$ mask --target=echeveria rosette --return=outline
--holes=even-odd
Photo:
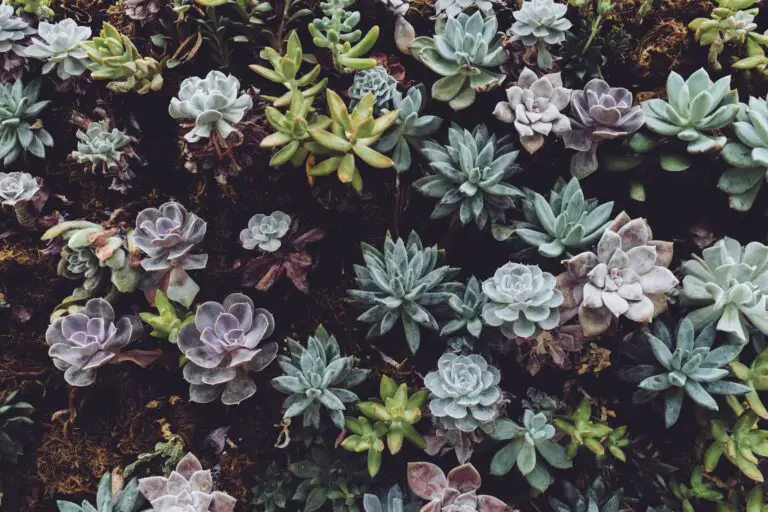
[[[436,0],[434,4],[435,11],[438,16],[454,17],[463,11],[473,8],[483,11],[487,13],[492,13],[494,4],[499,4],[501,0]]]
[[[483,307],[487,301],[487,297],[482,290],[482,286],[480,281],[476,277],[472,276],[463,287],[463,293],[457,292],[448,299],[448,304],[456,317],[449,321],[441,328],[440,335],[443,336],[453,335],[465,329],[473,338],[479,338],[483,328],[482,311]]]
[[[6,173],[0,171],[0,199],[3,205],[14,206],[19,203],[30,201],[40,189],[40,183],[35,177],[26,172],[16,172]]]
[[[493,421],[498,417],[498,403],[503,398],[499,387],[500,373],[498,369],[492,366],[480,355],[472,354],[468,356],[446,353],[439,358],[437,371],[429,372],[423,381],[431,394],[429,406],[433,419],[439,427],[448,430],[459,430],[463,432],[473,432],[482,425]]]
[[[565,17],[567,10],[567,4],[557,3],[553,0],[532,0],[523,2],[519,10],[513,12],[515,21],[509,30],[512,41],[520,41],[526,46],[535,46],[537,50],[537,65],[542,69],[546,70],[551,68],[553,64],[553,59],[546,46],[560,44],[565,41],[567,31],[572,27],[572,23]]]
[[[744,247],[736,240],[726,237],[710,247],[703,250],[702,257],[694,255],[693,259],[684,262],[682,267],[683,279],[683,287],[680,295],[681,303],[694,309],[687,316],[693,323],[697,330],[710,323],[716,322],[716,329],[734,335],[745,344],[750,338],[747,328],[751,325],[764,334],[768,334],[768,247],[758,242],[750,242]]]
[[[449,471],[447,475],[437,465],[427,462],[409,462],[407,470],[408,485],[413,493],[420,498],[429,502],[420,509],[423,512],[505,512],[510,510],[504,502],[492,496],[477,494],[477,490],[482,486],[482,476],[472,464],[466,464],[456,467]]]
[[[26,60],[25,46],[28,42],[28,37],[37,32],[23,17],[15,15],[13,7],[7,4],[0,4],[0,67],[2,71],[3,82],[10,78],[19,79],[28,68]]]
[[[26,85],[19,79],[11,83],[0,84],[0,155],[3,165],[8,165],[12,163],[23,153],[27,151],[38,158],[45,158],[45,147],[52,147],[54,143],[52,137],[43,127],[43,123],[36,117],[51,101],[38,101],[41,84],[41,80],[35,80]]]
[[[633,95],[628,89],[620,87],[612,87],[602,79],[593,79],[588,82],[582,91],[574,90],[571,96],[571,130],[564,133],[563,138],[566,147],[578,151],[571,159],[570,168],[572,175],[580,179],[588,176],[599,168],[596,153],[601,141],[623,138],[639,130],[645,122],[646,117],[641,106],[633,104]]]
[[[251,299],[241,293],[232,293],[221,303],[210,301],[202,304],[198,307],[193,324],[184,325],[179,332],[178,347],[189,362],[184,365],[183,376],[190,384],[190,402],[208,403],[220,398],[225,405],[236,405],[249,398],[256,392],[256,385],[249,373],[261,371],[276,358],[277,344],[272,342],[259,346],[262,340],[270,336],[274,329],[274,319],[271,313],[261,308],[256,309]]]
[[[569,103],[572,91],[564,87],[560,73],[553,73],[538,77],[535,72],[526,67],[521,73],[516,85],[506,89],[507,101],[497,103],[493,115],[503,122],[513,125],[519,136],[521,145],[532,155],[543,146],[546,137],[551,133],[560,136],[571,129],[570,120],[561,112]]]
[[[396,484],[388,490],[386,494],[381,498],[373,494],[366,493],[363,497],[363,510],[366,512],[406,512],[403,493]],[[404,4],[406,11],[409,4]],[[392,0],[396,2],[401,0]]]
[[[498,31],[498,21],[493,13],[485,14],[480,10],[470,15],[463,12],[447,19],[439,18],[435,23],[435,35],[431,37],[424,36],[415,38],[411,44],[412,55],[442,77],[432,85],[432,95],[435,100],[446,102],[455,110],[460,110],[468,107],[474,103],[477,93],[486,92],[500,85],[504,81],[505,76],[489,69],[502,65],[507,59]]]
[[[93,172],[100,166],[106,169],[118,166],[123,157],[124,149],[132,142],[130,137],[124,132],[114,127],[110,131],[109,121],[104,120],[100,121],[91,121],[85,131],[80,130],[76,131],[77,143],[77,149],[69,155],[79,163],[89,163]]]
[[[558,308],[563,302],[563,295],[556,287],[556,278],[551,274],[543,271],[537,266],[509,262],[495,271],[494,276],[484,281],[482,287],[489,301],[483,306],[482,317],[487,325],[500,328],[502,333],[509,338],[529,338],[535,334],[537,327],[547,331],[559,325],[560,315]]]
[[[668,101],[656,98],[643,102],[646,120],[646,127],[653,132],[664,136],[675,137],[687,143],[687,152],[694,154],[717,151],[723,148],[727,141],[726,137],[716,132],[731,124],[735,119],[739,111],[738,91],[730,89],[731,76],[725,76],[713,83],[706,70],[701,68],[686,79],[674,71],[670,72],[666,87]]]
[[[204,269],[207,264],[208,254],[191,254],[191,250],[202,241],[207,229],[206,222],[193,213],[187,211],[183,205],[172,201],[164,204],[157,208],[146,208],[137,215],[136,228],[132,235],[134,244],[149,257],[141,260],[141,267],[152,275],[153,281],[152,287],[162,288],[168,298],[189,307],[200,288],[185,271]]]
[[[63,80],[82,75],[86,70],[87,52],[79,45],[90,38],[92,33],[90,27],[77,25],[74,20],[68,18],[54,24],[43,21],[39,23],[37,30],[38,37],[33,38],[31,44],[23,50],[25,56],[45,61],[42,71],[45,75],[55,69],[58,77]]]
[[[262,214],[256,214],[249,220],[247,228],[242,230],[240,234],[240,239],[241,243],[245,249],[251,250],[257,247],[266,252],[273,252],[278,250],[282,245],[281,239],[288,233],[292,220],[290,216],[281,211],[276,211],[268,215]]]
[[[652,240],[652,233],[645,219],[631,219],[623,211],[602,235],[595,252],[585,251],[566,261],[567,271],[558,277],[558,284],[565,297],[564,307],[566,318],[578,314],[580,323],[587,336],[599,335],[608,329],[614,319],[623,316],[635,322],[650,323],[654,317],[666,308],[667,301],[664,294],[671,291],[679,282],[668,268],[672,258],[673,244],[669,242]]]
[[[348,89],[348,94],[351,100],[350,105],[353,108],[367,93],[371,93],[374,98],[374,108],[377,112],[389,106],[391,101],[400,94],[397,90],[397,80],[387,72],[386,68],[382,66],[377,66],[374,68],[357,71],[354,77],[352,86]]]

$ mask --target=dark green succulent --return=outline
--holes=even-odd
[[[29,417],[35,410],[33,406],[26,402],[13,401],[18,394],[18,390],[14,390],[6,394],[0,405],[0,460],[6,460],[12,463],[16,463],[18,459],[24,452],[21,444],[15,437],[17,433],[22,434],[27,430],[17,428],[20,426],[27,426],[33,424],[33,420]]]
[[[289,486],[292,479],[290,472],[278,470],[278,465],[273,461],[268,467],[266,471],[263,475],[258,475],[255,484],[251,489],[253,498],[251,502],[253,512],[275,512],[279,510],[286,510],[288,502],[291,497],[291,493]]]
[[[310,451],[310,458],[290,464],[288,469],[292,475],[301,480],[291,500],[303,503],[302,512],[315,512],[330,503],[334,512],[359,512],[356,504],[366,489],[349,483],[360,479],[363,473],[348,465],[341,459],[320,448],[314,447]]]
[[[565,501],[552,497],[549,501],[551,509],[555,512],[619,512],[621,509],[623,492],[622,489],[613,492],[607,489],[602,478],[597,477],[591,484],[587,490],[586,496],[580,492],[577,488],[567,481],[563,481],[563,497]]]

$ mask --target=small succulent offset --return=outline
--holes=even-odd
[[[204,79],[199,77],[187,77],[181,84],[178,96],[171,99],[169,107],[169,113],[174,119],[189,120],[195,120],[190,125],[190,130],[183,136],[187,142],[193,143],[205,138],[211,138],[214,134],[222,140],[226,140],[236,129],[234,125],[243,120],[244,116],[253,107],[253,99],[246,93],[241,93],[239,80],[234,75],[226,75],[219,71],[214,70],[209,72]]]
[[[754,358],[750,366],[735,360],[729,364],[730,371],[737,379],[750,388],[750,391],[744,396],[751,409],[757,413],[762,419],[768,419],[768,410],[762,401],[758,392],[763,392],[768,391],[768,349],[765,349]]]
[[[26,402],[14,401],[19,391],[18,389],[6,393],[1,402],[0,400],[0,460],[8,461],[12,463],[16,463],[18,459],[24,452],[22,444],[16,439],[14,439],[16,432],[23,434],[27,429],[26,427],[35,423],[30,417],[35,411],[34,407],[30,404]]]
[[[515,20],[509,31],[512,41],[520,41],[526,46],[535,46],[537,51],[537,64],[540,69],[547,70],[553,67],[553,59],[547,48],[547,45],[557,45],[565,41],[567,31],[572,27],[572,23],[565,17],[567,10],[567,4],[556,3],[552,0],[529,0],[523,2],[521,8],[513,13]]]
[[[291,482],[291,476],[289,472],[284,470],[279,469],[277,464],[273,460],[267,468],[265,472],[256,476],[256,483],[251,489],[253,510],[263,512],[275,512],[279,510],[285,510],[292,493],[289,486]]]
[[[98,488],[95,506],[84,499],[80,505],[72,502],[57,500],[56,504],[59,512],[138,512],[145,506],[145,501],[141,493],[136,479],[131,479],[123,489],[118,483],[118,478],[111,473],[104,473],[100,479]]]
[[[460,284],[447,281],[458,273],[459,269],[446,266],[437,267],[438,246],[424,248],[419,236],[414,230],[406,241],[400,238],[396,241],[387,235],[383,252],[365,243],[361,244],[365,266],[355,265],[356,282],[359,288],[347,291],[355,302],[370,308],[358,317],[358,321],[373,324],[368,333],[369,338],[389,333],[399,318],[403,324],[406,340],[412,353],[418,350],[421,337],[420,326],[437,331],[438,324],[429,308],[447,301]]]
[[[385,446],[382,439],[388,433],[388,428],[387,424],[377,420],[373,425],[364,415],[357,418],[351,417],[346,417],[344,427],[351,433],[341,442],[341,447],[348,451],[356,453],[367,452],[367,466],[368,472],[371,478],[375,477],[380,470],[382,462],[382,456]]]
[[[290,395],[283,404],[285,418],[291,418],[302,414],[304,427],[320,428],[320,413],[323,408],[327,409],[335,426],[341,429],[345,428],[344,412],[347,404],[359,401],[359,397],[349,389],[359,384],[368,376],[370,370],[355,368],[355,357],[342,357],[335,337],[330,335],[321,324],[308,339],[306,348],[293,339],[287,339],[290,356],[280,356],[277,361],[283,372],[282,376],[272,379],[272,386],[280,392]]]
[[[429,174],[415,181],[412,186],[425,196],[440,199],[430,217],[434,219],[452,216],[464,225],[473,221],[479,229],[483,229],[490,220],[496,223],[505,221],[505,212],[514,205],[513,199],[524,196],[520,190],[505,181],[522,170],[515,162],[519,153],[508,136],[497,138],[484,124],[476,126],[471,132],[453,123],[448,132],[449,146],[444,146],[432,141],[425,141],[422,151],[430,163],[430,167],[434,174]]]
[[[234,512],[237,500],[222,491],[214,491],[214,481],[210,470],[204,470],[198,458],[190,452],[181,459],[169,477],[155,476],[140,479],[138,484],[141,492],[150,503],[154,510],[161,512],[171,512],[182,510],[229,512]]]
[[[668,485],[671,496],[665,501],[679,502],[682,507],[682,512],[695,512],[694,501],[705,501],[716,503],[718,512],[736,512],[742,508],[732,510],[729,508],[722,509],[724,494],[717,491],[712,482],[704,477],[704,466],[696,466],[691,473],[690,482],[684,481],[678,482],[675,478],[671,479]],[[666,506],[661,508],[658,512],[672,512]],[[762,512],[762,508],[754,511],[755,512]],[[748,512],[754,512],[748,508]]]
[[[87,53],[80,44],[89,39],[92,33],[90,28],[86,26],[80,26],[73,20],[68,18],[54,24],[41,21],[38,26],[37,31],[38,37],[33,38],[31,44],[23,50],[25,56],[45,61],[42,71],[45,75],[55,68],[58,77],[63,80],[82,75],[86,71]]]
[[[38,101],[41,84],[40,80],[33,81],[26,85],[19,79],[11,83],[0,84],[0,157],[4,166],[11,164],[23,153],[28,152],[39,158],[45,158],[45,147],[52,147],[54,143],[53,138],[43,127],[42,121],[37,116],[51,101]]]
[[[585,495],[569,482],[565,481],[562,483],[565,502],[553,497],[549,499],[550,506],[553,512],[618,512],[621,510],[623,493],[621,489],[613,493],[607,489],[602,478],[598,476],[590,485]]]
[[[450,430],[460,430],[464,432],[472,432],[485,423],[492,422],[498,417],[498,404],[503,398],[499,387],[500,373],[498,369],[490,365],[482,356],[474,354],[466,356],[445,352],[438,361],[438,369],[425,375],[424,384],[430,392],[429,407],[433,418],[439,428]]]
[[[621,426],[614,429],[604,422],[591,420],[592,408],[589,399],[584,398],[573,412],[566,416],[554,418],[555,427],[570,437],[570,441],[566,448],[566,454],[571,459],[575,458],[580,447],[584,446],[595,455],[596,460],[600,463],[609,455],[622,462],[626,462],[626,455],[622,449],[630,444],[630,440],[626,438],[627,426]]]
[[[374,149],[390,156],[394,162],[394,168],[396,172],[401,173],[410,169],[412,161],[412,154],[411,149],[420,150],[425,140],[436,132],[442,124],[443,118],[431,115],[420,115],[428,99],[426,89],[423,84],[418,84],[411,87],[404,96],[399,94],[392,97],[393,107],[399,110],[399,114],[395,123],[380,139]]]
[[[12,172],[8,173],[0,172],[0,198],[1,204],[13,207],[15,213],[18,221],[21,226],[27,229],[33,229],[36,224],[35,217],[30,207],[30,202],[40,189],[40,182],[30,174],[25,172]]]
[[[290,216],[281,211],[275,211],[269,215],[261,214],[256,214],[248,221],[248,227],[240,232],[240,239],[241,243],[245,249],[252,250],[258,246],[260,250],[268,252],[273,252],[277,250],[281,247],[281,239],[285,236],[289,229],[292,221]]]
[[[768,456],[768,430],[759,429],[759,416],[752,410],[739,409],[737,420],[730,426],[719,420],[712,420],[710,425],[713,442],[704,453],[704,465],[707,472],[714,471],[723,455],[745,475],[754,481],[763,482],[764,476],[759,467],[760,459]]]
[[[740,108],[738,91],[730,89],[731,76],[725,76],[713,83],[706,70],[702,68],[695,72],[686,80],[673,70],[668,77],[666,88],[668,97],[667,101],[656,98],[643,102],[646,120],[646,127],[653,132],[664,136],[675,137],[687,143],[687,152],[695,154],[718,151],[725,146],[727,139],[724,135],[717,135],[717,131],[729,125],[735,120]]]
[[[586,335],[591,336],[600,334],[607,330],[615,318],[623,316],[635,322],[648,323],[666,307],[667,300],[664,294],[676,286],[679,282],[668,268],[672,258],[673,244],[669,242],[652,240],[652,232],[645,219],[630,219],[626,212],[621,212],[602,236],[595,252],[585,251],[564,262],[568,270],[558,277],[558,284],[565,297],[563,306],[565,317],[570,318],[578,312],[579,321]]]
[[[379,26],[374,26],[363,36],[361,30],[354,28],[359,24],[361,17],[360,12],[346,10],[356,3],[356,0],[327,0],[319,2],[319,6],[325,16],[316,19],[307,27],[316,47],[330,50],[334,66],[339,73],[350,73],[356,70],[370,69],[376,66],[376,59],[363,57],[374,47],[379,34]]]
[[[495,271],[494,276],[484,281],[482,287],[488,299],[483,308],[482,317],[487,325],[500,328],[502,333],[508,338],[520,337],[529,338],[533,336],[538,328],[545,330],[553,329],[559,324],[560,316],[558,308],[563,302],[563,295],[556,287],[556,278],[551,274],[543,271],[537,266],[509,262]]]
[[[209,403],[219,398],[226,405],[236,405],[249,398],[256,392],[256,385],[248,373],[261,371],[275,359],[277,351],[277,343],[272,342],[259,346],[262,340],[270,336],[274,329],[274,319],[271,313],[263,309],[255,309],[253,302],[249,297],[239,293],[234,293],[227,296],[222,303],[210,301],[200,305],[197,310],[194,323],[185,325],[179,330],[178,347],[188,360],[183,369],[184,378],[190,383],[190,402]]]
[[[633,105],[633,94],[623,87],[612,87],[602,79],[593,79],[586,84],[583,91],[573,91],[571,98],[571,130],[563,135],[565,146],[578,151],[571,159],[570,168],[572,175],[580,179],[588,176],[597,170],[598,164],[596,153],[601,141],[626,137],[640,129],[646,121],[646,115],[640,105]]]
[[[363,500],[363,508],[365,512],[406,512],[403,493],[397,485],[389,489],[385,497],[381,498],[373,494],[364,493]]]
[[[710,323],[715,322],[717,330],[735,335],[743,343],[750,339],[746,326],[751,325],[764,334],[768,334],[768,285],[765,280],[768,275],[768,247],[758,242],[751,242],[744,247],[736,240],[726,237],[711,247],[704,249],[701,257],[694,255],[694,259],[684,262],[682,267],[683,279],[683,286],[680,298],[683,305],[695,308],[687,317],[697,330]]]
[[[546,137],[551,133],[560,136],[571,129],[570,121],[561,111],[569,104],[572,91],[564,87],[560,73],[552,73],[538,77],[535,72],[525,67],[519,77],[517,84],[506,90],[507,101],[497,103],[493,115],[503,122],[513,125],[519,136],[521,144],[529,154],[533,154],[543,146]]]
[[[456,16],[463,11],[473,8],[488,13],[492,13],[494,4],[500,4],[500,0],[436,0],[434,4],[436,15],[450,18]]]
[[[550,486],[552,478],[547,467],[543,464],[542,459],[554,467],[560,469],[569,469],[572,465],[567,456],[564,448],[552,440],[556,433],[555,428],[550,422],[546,414],[542,412],[536,413],[527,408],[524,412],[522,426],[508,419],[499,419],[491,435],[494,439],[511,441],[499,450],[492,459],[490,470],[492,475],[504,475],[516,467],[532,487],[542,492]]]
[[[465,464],[454,468],[446,475],[438,465],[427,462],[409,462],[407,470],[408,483],[411,490],[415,495],[429,502],[420,509],[424,512],[505,512],[510,510],[504,502],[493,496],[476,494],[482,483],[482,476],[472,464]]]
[[[152,327],[151,336],[159,338],[166,339],[172,343],[177,343],[179,332],[183,326],[194,322],[195,315],[192,311],[182,310],[170,301],[161,290],[157,290],[154,297],[154,305],[157,310],[157,314],[142,311],[139,315],[142,321],[143,321]]]
[[[500,85],[506,76],[490,70],[503,64],[507,59],[498,30],[498,22],[494,13],[484,14],[480,10],[470,15],[463,12],[447,19],[440,18],[435,21],[434,37],[423,36],[415,38],[411,44],[412,55],[442,77],[432,85],[432,96],[435,100],[446,102],[455,110],[465,109],[474,103],[477,93],[486,92]]]
[[[150,289],[162,289],[169,299],[180,303],[189,308],[200,288],[192,279],[186,271],[204,269],[207,264],[207,254],[192,254],[191,250],[202,241],[207,229],[206,222],[193,213],[188,212],[184,206],[172,201],[163,204],[158,208],[146,208],[137,215],[136,228],[132,235],[133,243],[149,257],[141,260],[141,266],[151,277]]]
[[[388,72],[383,66],[377,66],[370,69],[357,71],[354,76],[352,86],[348,89],[348,94],[351,100],[350,106],[354,107],[366,94],[371,93],[374,97],[374,110],[377,112],[389,107],[394,98],[400,95],[397,89],[397,80],[392,76]]]
[[[108,169],[119,166],[124,156],[123,153],[134,140],[124,132],[115,127],[110,128],[110,123],[106,120],[93,121],[88,124],[86,131],[79,130],[75,133],[78,141],[76,150],[71,153],[71,157],[78,162],[90,164],[93,173],[100,169],[106,174]]]
[[[126,93],[134,90],[139,94],[145,94],[151,91],[156,91],[162,89],[163,81],[161,73],[161,64],[152,57],[142,57],[133,43],[127,36],[120,33],[115,27],[108,23],[104,23],[99,36],[80,44],[85,49],[89,60],[86,64],[94,80],[110,80],[106,88],[117,93]]]
[[[463,287],[463,293],[457,293],[451,296],[448,300],[448,304],[455,314],[455,318],[446,323],[441,329],[440,336],[446,336],[455,334],[465,329],[472,337],[477,338],[480,336],[483,327],[482,310],[487,298],[482,290],[482,286],[480,281],[476,277],[472,276]]]
[[[266,148],[281,148],[274,153],[269,161],[270,166],[277,167],[289,162],[295,167],[303,165],[307,159],[308,153],[306,144],[312,140],[309,129],[327,129],[331,123],[331,119],[324,115],[319,115],[315,112],[311,112],[313,98],[306,99],[302,94],[294,94],[289,107],[284,114],[272,106],[267,106],[265,110],[265,118],[276,131],[262,139],[259,147]]]

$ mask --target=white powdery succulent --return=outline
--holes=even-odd
[[[0,199],[4,205],[14,206],[15,204],[31,200],[40,188],[40,185],[36,178],[30,174],[25,172],[12,172],[8,173],[0,172]]]
[[[86,26],[80,26],[73,20],[68,18],[54,24],[41,21],[38,26],[38,32],[39,38],[33,38],[31,45],[24,49],[24,56],[46,61],[43,67],[43,73],[47,74],[55,68],[58,77],[64,80],[76,76],[82,75],[86,69],[87,53],[79,44],[91,38],[92,30]]]
[[[494,4],[499,4],[499,0],[436,0],[435,5],[435,9],[438,16],[454,17],[461,12],[470,8],[474,8],[487,13],[492,11]]]
[[[5,4],[0,4],[0,53],[6,53],[12,51],[20,56],[24,56],[24,50],[22,46],[18,44],[28,36],[35,33],[35,29],[31,27],[23,18],[15,15],[13,6]]]
[[[571,28],[572,23],[564,17],[567,11],[567,4],[556,3],[552,0],[532,0],[524,2],[519,10],[512,13],[516,20],[510,30],[513,42],[519,40],[526,46],[532,46],[541,41],[547,44],[561,44],[565,39],[565,33]]]
[[[269,215],[256,214],[249,220],[247,228],[242,230],[240,234],[240,239],[242,244],[245,249],[251,250],[258,246],[259,249],[268,252],[273,252],[278,250],[281,246],[281,239],[289,230],[292,221],[290,216],[281,211],[276,211]]]

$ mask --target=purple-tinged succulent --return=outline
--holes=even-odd
[[[188,361],[183,370],[184,377],[190,384],[190,402],[208,403],[220,398],[225,405],[237,405],[256,393],[256,385],[248,372],[259,372],[275,359],[277,351],[277,343],[271,342],[259,347],[261,341],[271,335],[274,329],[274,319],[271,313],[263,309],[255,309],[251,299],[241,293],[233,293],[226,297],[222,304],[211,301],[201,304],[197,310],[194,323],[183,326],[179,332],[178,346]]]
[[[436,465],[428,462],[413,462],[408,464],[407,475],[408,483],[411,490],[415,495],[430,502],[421,508],[419,512],[509,512],[513,510],[502,501],[490,495],[479,495],[475,492],[481,485],[481,475],[472,464],[465,464],[452,469],[446,476],[442,469]]]
[[[141,260],[141,267],[151,274],[151,283],[148,287],[148,291],[161,289],[169,298],[189,308],[200,287],[190,278],[186,271],[204,269],[207,264],[208,254],[191,254],[191,250],[204,238],[207,226],[206,222],[193,213],[188,213],[182,204],[170,201],[157,208],[146,208],[137,215],[136,229],[133,233],[133,240],[136,246],[149,257]]]
[[[593,79],[588,82],[582,91],[573,91],[571,98],[571,130],[562,136],[566,147],[579,151],[572,158],[570,167],[572,175],[580,179],[589,175],[597,169],[598,165],[596,154],[597,148],[602,141],[625,137],[641,128],[645,121],[645,115],[640,105],[633,105],[633,96],[629,90],[619,87],[612,87],[602,79]]]
[[[210,470],[204,470],[198,458],[190,452],[181,459],[169,477],[157,476],[139,479],[139,489],[152,506],[152,510],[162,512],[233,512],[238,501],[224,492],[213,490],[213,478]]]

